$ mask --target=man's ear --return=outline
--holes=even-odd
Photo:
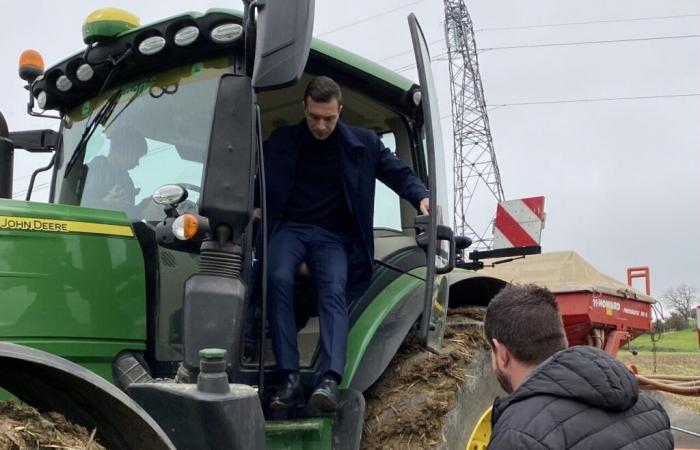
[[[497,339],[493,338],[491,343],[494,355],[498,365],[501,367],[507,367],[511,361],[511,355],[509,350],[501,343]]]
[[[341,105],[339,105],[338,112],[339,116],[341,114],[343,107],[342,103]]]

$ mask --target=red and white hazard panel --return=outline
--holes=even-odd
[[[499,202],[494,227],[494,234],[493,249],[540,246],[541,232],[544,227],[545,216],[544,207],[545,196]]]

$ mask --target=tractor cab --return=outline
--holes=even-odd
[[[199,17],[185,16],[147,27],[132,40],[139,53],[128,56],[110,71],[84,68],[88,61],[98,59],[99,46],[49,69],[33,88],[40,106],[63,109],[49,202],[123,212],[128,217],[145,256],[148,337],[146,360],[156,376],[172,376],[183,357],[183,282],[198,272],[200,264],[200,244],[171,238],[158,230],[170,216],[199,213],[205,172],[214,173],[208,166],[213,136],[232,124],[214,120],[221,94],[221,79],[227,75],[241,76],[244,71],[244,43],[235,32],[243,25],[239,14],[216,11]],[[337,80],[343,89],[344,105],[341,121],[376,131],[384,143],[428,185],[444,182],[444,171],[430,181],[420,87],[366,59],[315,39],[300,79],[290,86],[259,92],[255,97],[256,109],[249,109],[254,145],[259,145],[278,127],[297,123],[303,119],[302,99],[304,87],[313,76],[325,74]],[[386,287],[403,274],[426,267],[426,250],[416,242],[416,210],[379,181],[375,193],[375,270],[367,290],[349,286],[351,326]],[[238,376],[253,385],[258,355],[260,327],[260,272],[252,268],[264,258],[260,253],[258,224],[250,220],[241,229],[241,278],[249,288],[244,345],[240,360],[232,365],[242,367]],[[311,375],[316,365],[319,331],[315,299],[308,277],[300,273],[298,280],[297,311],[302,364]],[[185,193],[172,209],[154,201],[153,196],[162,186],[178,185]],[[187,44],[188,33],[176,40],[177,33],[194,26],[212,29],[206,41],[200,37]],[[217,173],[218,178],[209,177],[210,183],[230,185],[233,190],[250,179],[237,180],[234,174]],[[155,30],[174,32],[175,45],[158,50]],[[423,309],[423,289],[415,289],[412,305],[417,312]],[[249,107],[242,98],[225,98],[233,110]],[[187,58],[175,58],[176,52],[188,50],[186,45],[200,45],[199,51],[186,53]],[[275,366],[269,347],[263,356],[269,369]],[[425,280],[425,271],[412,277],[418,281]],[[230,30],[217,38],[214,30]],[[153,64],[148,58],[160,59],[160,64]],[[442,185],[437,190],[442,196],[446,195]]]

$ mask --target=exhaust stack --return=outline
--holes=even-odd
[[[12,141],[9,137],[9,131],[4,116],[0,112],[0,198],[12,199],[13,179],[14,149],[14,145]]]

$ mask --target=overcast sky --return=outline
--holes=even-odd
[[[700,31],[700,3],[692,0],[542,1],[537,2],[480,0],[467,2],[475,28],[478,48],[511,47],[480,52],[479,59],[492,134],[507,199],[545,195],[547,220],[541,243],[545,251],[575,250],[602,271],[624,282],[627,266],[651,266],[653,295],[683,282],[700,288],[700,208]],[[100,6],[118,6],[131,11],[147,23],[186,11],[203,11],[214,6],[241,9],[241,1],[119,1],[109,4],[80,0],[65,2],[36,0],[28,4],[13,1],[4,3],[0,79],[3,89],[0,106],[12,130],[55,127],[55,121],[31,119],[25,114],[27,96],[17,75],[17,58],[25,47],[40,50],[48,66],[81,49],[81,23],[89,13]],[[433,56],[445,52],[442,1],[432,0],[339,1],[317,0],[314,35],[395,69],[412,64],[411,52],[385,59],[411,49],[406,15],[415,12],[430,43]],[[28,156],[19,150],[15,167],[15,193],[24,192],[31,170],[47,160],[46,155]],[[435,61],[433,67],[443,116],[451,111],[447,61]],[[474,224],[481,229],[495,211],[495,202],[483,195],[472,214]],[[452,151],[451,123],[449,118],[442,123],[448,155]],[[412,68],[401,73],[417,80]],[[544,46],[539,45],[565,42],[572,45]],[[46,188],[35,197],[45,198]],[[617,42],[582,44],[593,41]],[[39,179],[39,189],[47,180]]]

